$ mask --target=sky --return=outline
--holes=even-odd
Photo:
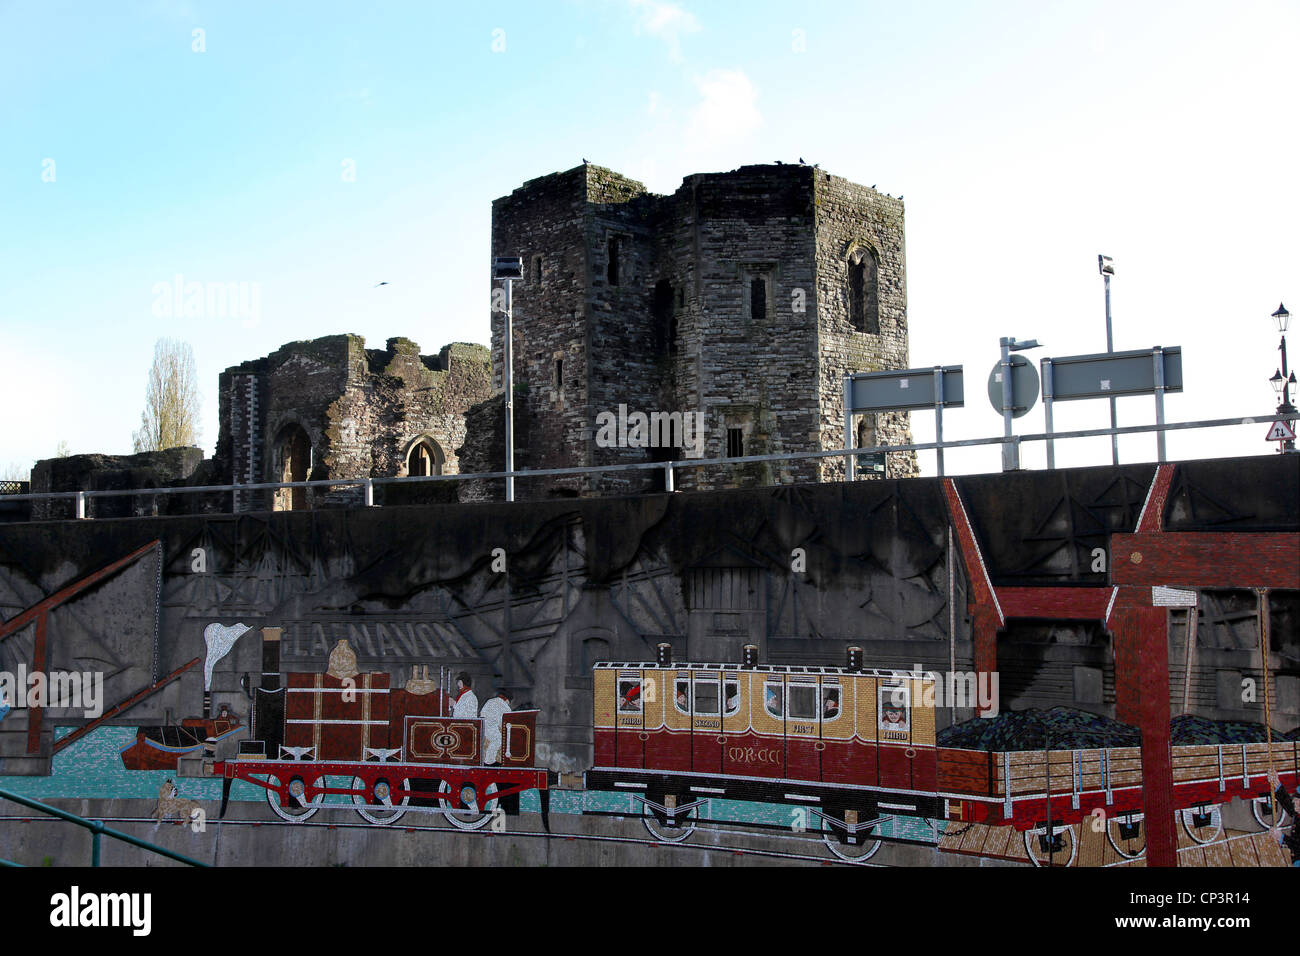
[[[1171,459],[1264,454],[1279,336],[1270,316],[1282,301],[1300,310],[1300,58],[1300,5],[1293,2],[842,2],[753,0],[535,0],[525,3],[61,2],[0,2],[0,474],[26,469],[65,442],[72,453],[131,453],[156,339],[171,336],[193,345],[203,400],[201,443],[210,455],[217,439],[217,375],[292,341],[352,331],[379,349],[390,336],[412,337],[428,353],[451,341],[489,342],[490,202],[531,179],[590,160],[672,193],[686,175],[802,157],[837,175],[904,199],[911,366],[965,365],[967,404],[945,415],[946,439],[1000,435],[1002,422],[983,394],[1002,336],[1040,340],[1030,359],[1105,351],[1105,311],[1097,254],[1114,257],[1112,301],[1116,350],[1181,345],[1185,391],[1166,397],[1168,421],[1258,416],[1257,424],[1170,434]],[[244,308],[170,309],[175,282],[242,288]],[[1110,417],[1104,400],[1057,405],[1057,429],[1105,427]],[[1058,466],[1108,463],[1108,438],[1059,443]],[[998,471],[998,449],[948,452],[948,473]],[[1156,440],[1150,434],[1121,440],[1121,461],[1154,460]],[[1152,399],[1121,399],[1120,425],[1154,422]],[[1015,425],[1023,434],[1044,430],[1041,402]],[[933,440],[933,415],[915,413],[915,440]],[[1025,447],[1025,466],[1043,467],[1042,445]],[[922,473],[934,474],[933,453],[921,453]]]

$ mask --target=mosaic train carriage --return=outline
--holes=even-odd
[[[586,775],[586,788],[629,792],[643,806],[647,828],[664,840],[681,841],[693,831],[705,801],[716,798],[788,804],[803,811],[809,830],[821,830],[814,819],[824,821],[827,845],[838,855],[856,859],[873,852],[880,845],[869,836],[884,815],[942,818],[943,802],[937,796],[937,761],[932,681],[910,673],[863,669],[860,649],[854,649],[848,668],[759,665],[751,645],[745,664],[673,664],[665,644],[656,663],[604,663],[594,666],[594,766]]]
[[[483,760],[486,741],[483,718],[452,717],[450,698],[426,676],[414,676],[403,689],[391,688],[388,673],[358,673],[355,656],[342,640],[330,655],[330,669],[324,674],[287,674],[287,686],[279,686],[278,632],[269,628],[264,636],[264,683],[255,699],[253,739],[242,742],[236,759],[212,763],[211,774],[223,778],[222,815],[227,806],[231,784],[236,778],[264,788],[272,812],[290,822],[304,822],[322,808],[328,795],[348,796],[360,817],[375,825],[391,825],[409,811],[440,813],[457,828],[477,829],[487,825],[500,808],[505,814],[518,814],[520,792],[536,789],[541,793],[544,818],[548,812],[546,770],[534,768],[537,711],[510,711],[501,716],[499,762],[488,766]]]
[[[865,669],[859,648],[851,648],[846,668],[759,665],[750,647],[744,664],[673,664],[665,644],[656,663],[597,663],[594,681],[594,765],[584,778],[587,789],[628,792],[639,806],[647,829],[659,839],[678,843],[690,837],[714,798],[782,804],[797,812],[840,859],[867,860],[882,844],[876,833],[891,816],[948,821],[949,828],[978,823],[1022,832],[1028,859],[1038,865],[1073,862],[1082,820],[1100,820],[1120,857],[1136,858],[1145,851],[1140,747],[1006,751],[944,747],[936,742],[933,680],[918,673]],[[1260,827],[1269,826],[1268,744],[1179,745],[1173,748],[1175,811],[1192,842],[1207,843],[1223,835],[1219,806],[1237,797],[1249,799]],[[1289,789],[1295,787],[1300,747],[1291,741],[1273,743],[1272,763]]]

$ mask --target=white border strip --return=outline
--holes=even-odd
[[[999,616],[999,624],[1005,626],[1006,621],[1005,616],[1001,608],[995,588],[992,583],[978,542],[958,488],[954,480],[949,478],[944,480],[948,481],[959,506],[966,529],[969,534],[983,573],[985,582],[992,596],[994,604]]]

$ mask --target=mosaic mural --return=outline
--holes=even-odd
[[[249,819],[290,827],[326,819],[503,832],[573,818],[632,820],[651,844],[687,844],[700,828],[798,838],[800,852],[852,864],[889,859],[882,846],[1045,866],[1209,861],[1209,849],[1281,865],[1290,861],[1270,829],[1291,824],[1286,795],[1296,787],[1296,515],[1268,504],[1232,521],[1234,502],[1221,492],[1210,509],[1198,488],[1213,480],[1193,464],[1011,477],[997,498],[990,479],[882,482],[515,506],[443,506],[0,527],[0,660],[6,673],[50,674],[44,698],[11,680],[0,708],[0,787],[35,799],[150,800],[154,822],[195,826]],[[1190,677],[1211,658],[1218,673],[1227,659],[1261,690],[1252,701],[1210,698],[1225,681]],[[1254,833],[1223,819],[1234,801],[1250,811]],[[1155,603],[1164,592],[1192,595],[1197,611]],[[1256,595],[1253,619],[1240,594]],[[997,677],[1018,674],[1010,693]]]

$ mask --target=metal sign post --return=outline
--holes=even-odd
[[[854,443],[855,439],[852,426],[853,410],[853,378],[850,374],[844,377],[844,408],[845,412],[844,435],[844,446],[846,450],[855,447]],[[851,482],[856,480],[856,455],[847,455],[846,460],[846,480]]]
[[[1002,447],[1003,471],[1020,470],[1019,440],[1013,435],[1012,420],[1026,414],[1034,405],[1038,396],[1039,382],[1037,373],[1025,358],[1010,353],[1040,347],[1038,340],[1018,341],[1013,337],[1002,337],[1000,341],[1001,357],[989,376],[988,393],[991,404],[1003,416],[1005,440]]]
[[[1055,468],[1053,432],[1053,407],[1056,402],[1098,398],[1114,399],[1120,396],[1151,394],[1155,397],[1157,425],[1165,424],[1163,398],[1164,392],[1183,391],[1181,347],[1164,348],[1157,346],[1151,349],[1048,358],[1041,360],[1046,423],[1048,468]],[[1165,432],[1157,430],[1158,461],[1166,461]]]
[[[1004,438],[1012,439],[1014,404],[1013,400],[1012,369],[1009,346],[1013,339],[1004,337],[1000,339],[1001,355],[1000,366],[1002,371],[1001,378],[1001,410],[1004,427]],[[1004,471],[1019,469],[1019,448],[1009,441],[1002,446],[1002,467]]]
[[[1041,370],[1042,392],[1044,403],[1045,423],[1046,431],[1050,436],[1054,431],[1053,421],[1053,404],[1054,394],[1053,371],[1053,360],[1045,357],[1040,363]],[[1049,437],[1046,444],[1047,469],[1055,470],[1054,441]]]

